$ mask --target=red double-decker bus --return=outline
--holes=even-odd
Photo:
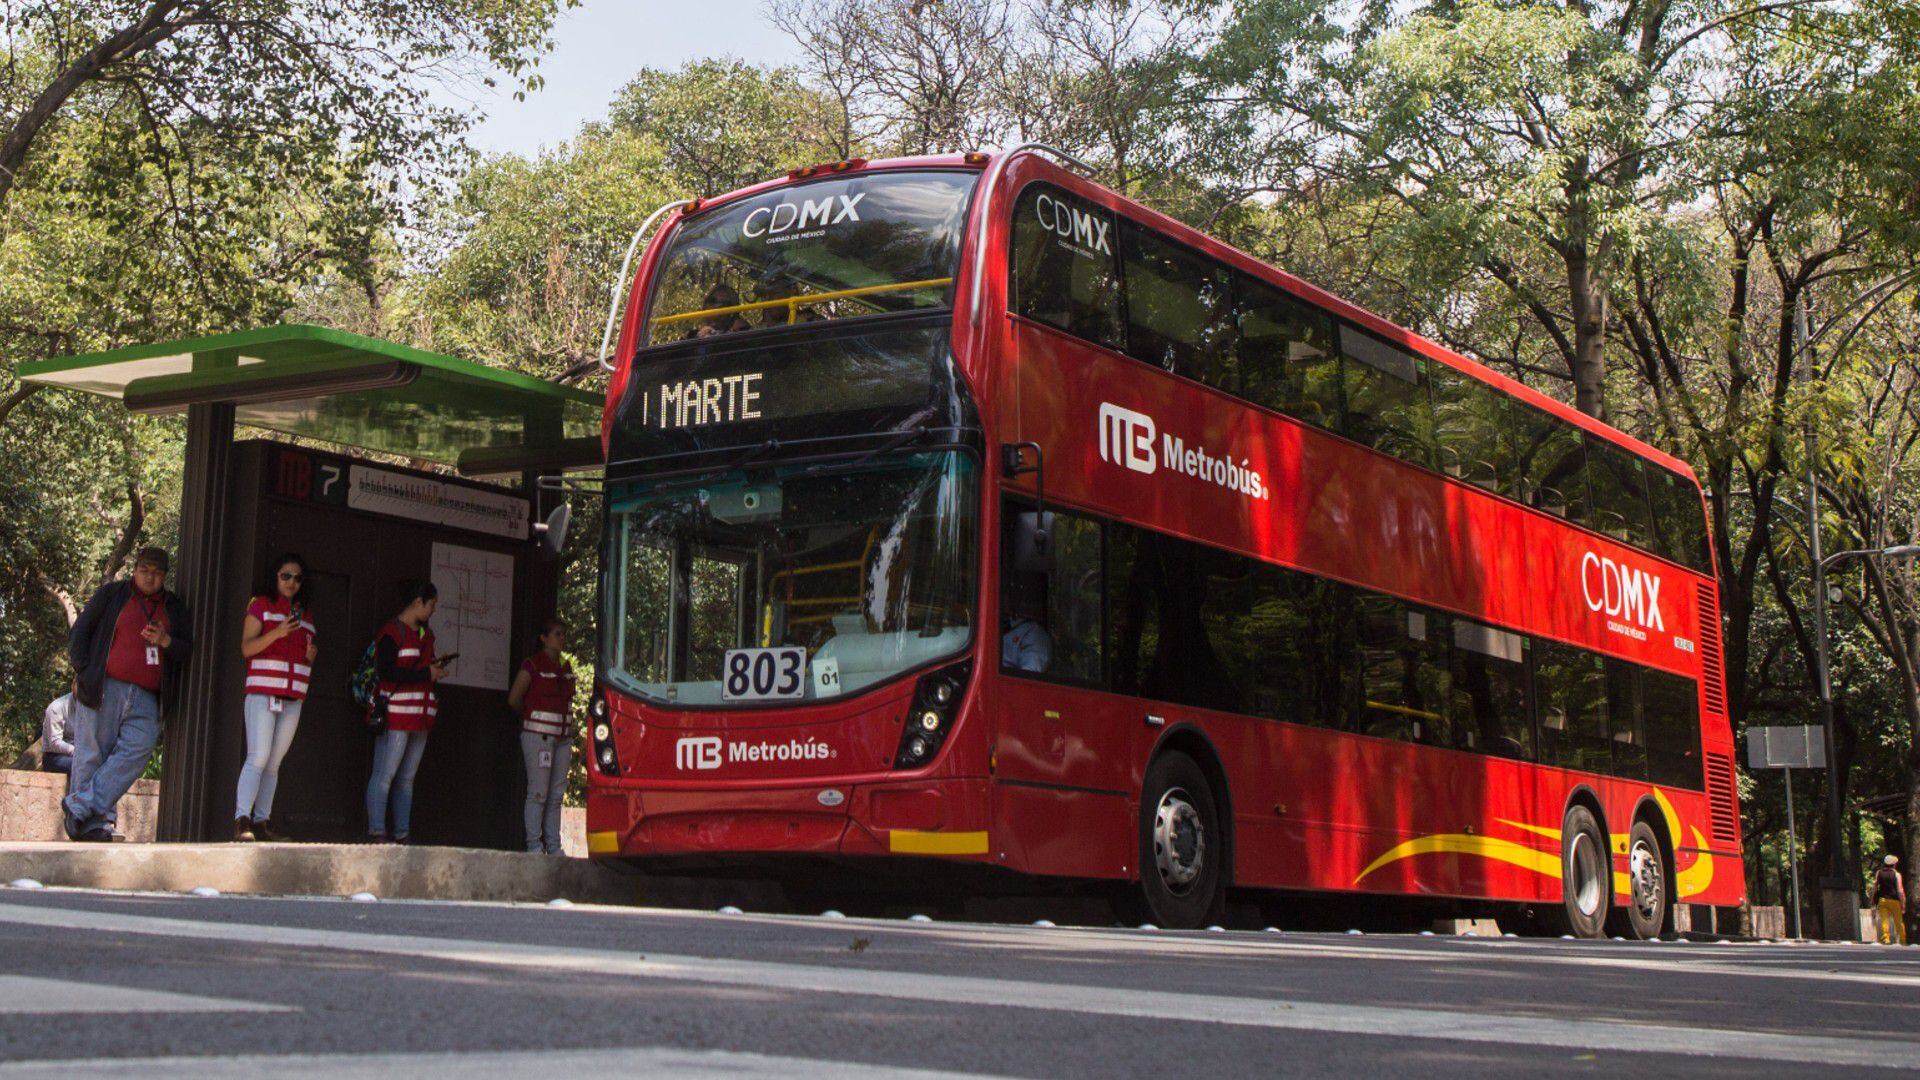
[[[1745,891],[1713,569],[1701,491],[1684,463],[1085,179],[1056,153],[1025,147],[1007,154],[842,162],[678,208],[649,245],[627,300],[607,406],[602,616],[588,805],[589,850],[598,858],[848,876],[942,865],[1106,883],[1140,919],[1189,928],[1219,919],[1228,888],[1412,895],[1520,902],[1559,914],[1573,933],[1652,936],[1671,926],[1677,904],[1736,905]]]

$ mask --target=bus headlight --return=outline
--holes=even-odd
[[[961,663],[930,673],[919,680],[894,763],[896,768],[918,768],[931,762],[943,744],[956,719],[970,671],[971,663]]]
[[[614,743],[607,699],[608,690],[596,689],[589,711],[594,721],[590,730],[594,760],[600,772],[608,776],[617,776],[621,773]]]

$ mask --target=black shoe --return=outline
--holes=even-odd
[[[284,839],[283,835],[271,826],[269,819],[261,818],[252,822],[252,832],[254,839],[263,842],[276,842]]]
[[[78,838],[81,842],[98,843],[111,843],[114,835],[110,829],[103,827],[96,827],[81,833]]]
[[[61,810],[63,830],[68,838],[73,841],[80,841],[83,836],[82,821],[71,814],[63,805]]]
[[[234,818],[232,839],[236,842],[250,842],[256,839],[256,834],[251,820],[248,816],[242,815]]]

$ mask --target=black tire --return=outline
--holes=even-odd
[[[1144,778],[1139,825],[1139,860],[1138,914],[1161,928],[1193,929],[1219,922],[1224,913],[1226,838],[1216,796],[1205,774],[1193,760],[1182,753],[1167,753],[1153,760]],[[1136,905],[1122,905],[1123,914]]]
[[[1613,892],[1611,852],[1606,837],[1591,811],[1584,806],[1576,805],[1569,808],[1563,820],[1562,841],[1562,882],[1563,900],[1560,920],[1564,932],[1583,939],[1604,939]]]
[[[1627,905],[1615,911],[1610,927],[1614,933],[1636,940],[1652,940],[1665,932],[1669,907],[1668,886],[1668,868],[1671,864],[1669,854],[1651,826],[1643,820],[1633,824],[1628,845],[1628,875],[1631,899]]]

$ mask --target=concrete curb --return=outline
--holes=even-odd
[[[208,886],[227,894],[346,897],[363,891],[381,899],[543,902],[556,898],[607,904],[702,905],[723,889],[733,902],[753,898],[754,885],[685,879],[644,877],[580,859],[464,848],[386,845],[272,844],[105,844],[0,842],[0,882],[26,877],[50,886],[177,892]]]

